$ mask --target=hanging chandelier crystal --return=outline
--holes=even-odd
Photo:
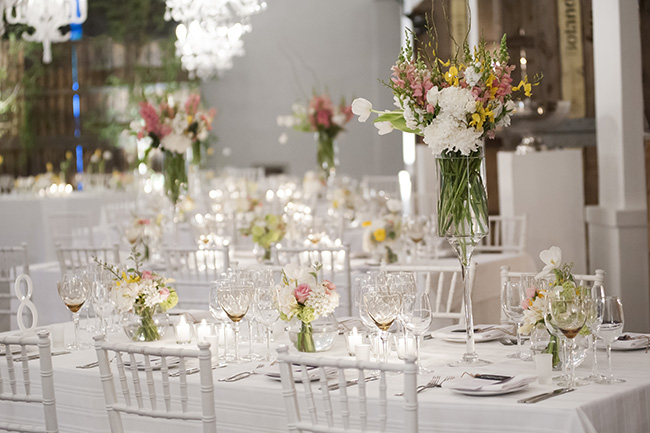
[[[166,6],[165,19],[175,21],[179,23],[177,27],[176,55],[180,58],[184,69],[189,73],[191,78],[198,77],[203,80],[217,76],[222,72],[233,67],[233,57],[244,55],[242,35],[251,31],[250,16],[266,9],[266,3],[259,0],[166,0]]]
[[[7,23],[12,24],[23,24],[34,29],[33,33],[24,32],[21,36],[24,40],[43,43],[43,63],[50,63],[52,59],[51,44],[68,41],[70,37],[70,31],[63,33],[59,30],[72,24],[81,24],[87,19],[87,0],[9,0],[3,6]]]

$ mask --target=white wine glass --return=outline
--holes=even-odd
[[[570,368],[567,383],[567,387],[573,387],[577,385],[575,378],[575,365],[574,361],[575,343],[575,338],[582,329],[585,323],[587,315],[584,306],[583,298],[578,296],[570,297],[553,296],[550,300],[550,312],[552,320],[557,327],[567,339],[568,346],[567,348],[569,355],[568,363]]]
[[[380,332],[382,347],[382,361],[387,363],[388,357],[388,331],[400,313],[402,294],[385,291],[375,291],[364,293],[364,305],[366,312]]]
[[[228,317],[233,322],[234,340],[234,355],[233,362],[239,363],[247,360],[239,356],[239,325],[251,306],[254,291],[252,282],[247,283],[243,281],[238,282],[230,285],[225,285],[218,288],[217,295],[219,304]]]
[[[625,380],[614,377],[612,369],[611,348],[612,343],[622,334],[624,325],[623,305],[618,297],[607,296],[601,300],[603,313],[602,320],[597,332],[598,337],[602,339],[606,345],[608,368],[607,375],[602,378],[599,382],[604,384],[623,383]]]
[[[517,358],[526,361],[530,361],[533,357],[528,353],[522,351],[520,327],[523,325],[524,319],[525,303],[527,299],[526,286],[522,281],[507,281],[503,283],[501,298],[502,308],[506,316],[510,319],[515,322],[516,326],[517,350],[516,354],[508,356]]]
[[[112,315],[116,305],[111,293],[111,285],[110,280],[107,281],[101,272],[91,283],[90,287],[91,295],[91,301],[94,313],[100,318],[100,333],[106,337],[108,329],[107,319]]]
[[[598,372],[597,351],[597,334],[603,318],[603,304],[602,300],[605,296],[604,289],[601,284],[593,283],[587,283],[583,285],[583,293],[586,302],[585,307],[587,314],[587,318],[585,324],[590,333],[590,341],[592,352],[592,370],[590,376],[583,377],[579,378],[584,381],[596,382],[600,381],[604,377]]]
[[[430,301],[428,293],[421,292],[403,294],[401,304],[401,314],[404,326],[408,330],[415,336],[416,354],[416,359],[418,363],[418,373],[428,373],[431,371],[422,366],[420,360],[420,348],[422,336],[430,327],[432,319],[432,313]]]
[[[72,274],[65,274],[62,279],[57,284],[58,294],[63,301],[67,308],[71,311],[74,325],[74,341],[66,345],[66,349],[71,350],[76,350],[88,348],[89,344],[81,342],[79,338],[79,311],[86,301],[88,296],[88,287],[85,283],[84,279]]]
[[[265,332],[266,360],[271,361],[274,357],[271,351],[270,346],[272,326],[279,320],[279,314],[275,291],[275,286],[263,285],[256,288],[255,295],[255,310],[257,321],[264,326]]]

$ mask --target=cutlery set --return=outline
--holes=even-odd
[[[356,379],[352,379],[345,382],[345,387],[353,386],[358,384],[359,383],[359,379],[357,377]],[[363,378],[365,383],[369,382],[374,381],[379,379],[379,375],[374,375]],[[340,388],[340,384],[338,382],[332,384],[328,386],[328,390],[331,391],[337,390]]]
[[[561,395],[565,393],[571,392],[575,390],[575,388],[558,388],[556,390],[519,400],[518,399],[518,403],[530,404],[539,402],[555,396]]]
[[[24,360],[24,359],[29,360],[27,361],[39,359],[40,355],[37,353],[34,354],[28,355],[24,358],[21,356],[17,356],[13,358],[14,363],[15,362],[20,362]],[[53,352],[52,351],[51,356],[56,356],[68,354],[72,353],[69,351],[56,351],[58,352]]]

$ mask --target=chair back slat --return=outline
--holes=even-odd
[[[62,274],[73,271],[78,268],[84,267],[93,262],[95,258],[104,262],[111,264],[116,264],[120,263],[119,245],[116,244],[111,247],[66,247],[61,244],[56,244],[55,248],[60,268]]]
[[[43,405],[44,425],[30,424],[8,424],[0,421],[0,430],[5,430],[21,432],[33,432],[58,433],[58,424],[55,399],[50,339],[48,330],[37,331],[37,337],[28,336],[10,335],[0,336],[0,347],[4,347],[5,351],[4,362],[9,389],[5,385],[2,363],[0,361],[0,401],[7,401],[26,404],[37,403]],[[30,375],[28,360],[33,353],[29,353],[28,348],[38,349],[41,395],[35,395],[32,391],[32,379]],[[16,357],[16,351],[12,351],[12,346],[20,346],[20,355]],[[0,407],[0,413],[4,410]]]
[[[122,414],[133,414],[155,418],[201,421],[204,433],[216,433],[216,423],[213,380],[212,375],[210,344],[204,342],[198,343],[198,349],[173,349],[106,342],[103,336],[94,336],[98,359],[100,374],[110,426],[113,433],[123,433]],[[197,360],[200,370],[201,410],[190,407],[190,403],[186,374],[188,360]],[[172,366],[177,367],[179,372],[178,393],[173,393],[169,374]],[[113,369],[117,370],[118,379],[122,387],[122,398],[118,399],[115,387]],[[109,361],[109,353],[114,353],[115,362]],[[123,355],[129,361],[129,366],[124,365]],[[144,379],[139,376],[139,371],[144,371]],[[131,381],[126,380],[130,370]],[[157,393],[161,387],[162,397]],[[158,379],[158,371],[162,379]]]
[[[388,384],[386,378],[386,372],[403,372],[403,386],[398,391],[404,391],[404,427],[401,431],[408,433],[418,432],[417,413],[417,396],[416,392],[417,370],[414,357],[409,357],[404,364],[395,364],[358,361],[342,358],[315,358],[301,354],[293,355],[289,354],[288,347],[283,345],[278,348],[278,357],[282,388],[287,414],[288,429],[292,432],[319,432],[323,433],[362,432],[380,433],[387,431],[388,417]],[[318,367],[319,383],[323,402],[322,409],[324,417],[318,415],[319,408],[314,403],[313,398],[311,377],[315,371],[310,367]],[[294,365],[301,369],[302,392],[300,396],[294,378]],[[328,378],[338,377],[338,389],[332,391],[328,385]],[[339,393],[339,404],[335,406],[331,404],[330,392]],[[352,377],[357,378],[357,387],[347,387],[345,381]],[[378,377],[369,376],[367,372],[379,370]],[[309,419],[302,419],[301,414],[306,412]],[[352,404],[356,410],[350,410]],[[369,378],[378,380],[368,381]]]
[[[489,229],[489,234],[481,240],[475,251],[480,252],[511,253],[521,253],[525,252],[527,240],[527,220],[526,216],[515,216],[509,217],[497,215],[491,215],[488,217]]]

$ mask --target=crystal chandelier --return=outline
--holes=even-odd
[[[266,9],[266,3],[259,0],[166,0],[166,6],[165,19],[175,21],[179,23],[177,27],[176,55],[180,58],[184,69],[188,71],[192,78],[196,77],[205,80],[218,75],[233,66],[232,57],[244,55],[242,35],[251,31],[250,16]]]
[[[75,24],[82,24],[87,18],[87,0],[5,0],[3,5],[6,21],[11,24],[24,24],[34,29],[33,33],[24,32],[21,36],[24,40],[43,43],[43,63],[50,63],[52,59],[51,48],[52,43],[64,42],[70,40],[70,32],[61,33],[60,28]]]

